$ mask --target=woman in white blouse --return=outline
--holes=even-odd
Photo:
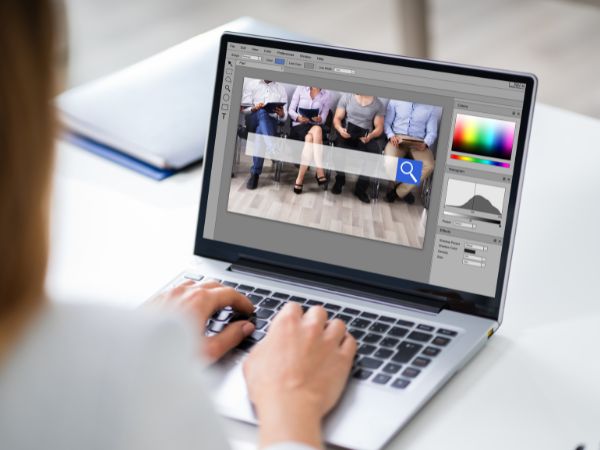
[[[210,362],[219,358],[255,329],[249,321],[235,322],[218,335],[204,339],[202,330],[207,319],[216,311],[227,306],[250,314],[253,306],[245,296],[214,282],[201,285],[188,282],[156,298],[148,307],[132,312],[96,307],[52,303],[44,294],[44,280],[47,260],[49,204],[55,130],[55,116],[52,100],[56,91],[54,65],[57,55],[55,43],[55,13],[52,0],[5,0],[0,3],[0,52],[3,66],[0,75],[0,152],[0,253],[2,260],[0,274],[0,448],[13,450],[30,449],[97,449],[126,450],[227,449],[227,441],[202,383],[201,360]],[[321,419],[337,402],[345,384],[357,346],[340,321],[328,322],[324,309],[314,308],[303,315],[298,305],[287,305],[273,322],[268,335],[252,352],[243,366],[249,391],[260,421],[260,446],[271,449],[306,449],[321,447]]]
[[[292,120],[292,126],[290,135],[292,139],[300,140],[305,142],[302,153],[300,166],[293,190],[297,194],[301,194],[303,190],[304,178],[310,164],[314,159],[316,170],[315,178],[318,184],[323,190],[327,190],[328,181],[323,169],[323,152],[321,146],[323,142],[324,125],[329,114],[330,102],[330,93],[326,90],[317,87],[299,86],[295,89],[289,108],[288,113]]]

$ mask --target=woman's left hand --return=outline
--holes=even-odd
[[[254,306],[249,299],[232,288],[223,286],[215,281],[211,281],[201,284],[187,281],[149,300],[145,305],[180,311],[190,316],[198,325],[200,332],[203,336],[207,322],[213,314],[227,307],[231,307],[235,311],[250,315],[254,312]],[[244,320],[230,323],[219,334],[209,337],[204,337],[201,347],[203,355],[211,362],[218,360],[226,353],[235,347],[255,330],[255,326],[251,322]]]
[[[321,123],[322,121],[322,120],[321,116],[317,116],[312,118],[312,121],[316,123]]]

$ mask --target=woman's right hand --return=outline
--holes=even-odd
[[[297,121],[302,124],[310,122],[309,121],[309,119],[301,115],[299,115],[298,114]]]
[[[347,332],[345,324],[337,318],[328,323],[326,311],[321,307],[311,307],[305,315],[298,304],[290,302],[281,311],[273,321],[266,337],[252,351],[244,364],[244,371],[250,397],[255,406],[260,422],[261,447],[285,441],[296,441],[317,447],[321,446],[321,420],[337,403],[347,382],[357,346],[355,339]]]

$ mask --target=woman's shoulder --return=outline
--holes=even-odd
[[[93,379],[98,373],[99,368],[108,371],[117,368],[122,371],[133,371],[138,370],[137,364],[143,364],[144,358],[169,358],[171,348],[177,348],[179,352],[190,354],[195,351],[192,326],[176,315],[160,315],[152,311],[138,310],[134,311],[111,307],[82,304],[53,304],[49,305],[31,324],[28,331],[13,352],[15,367],[35,376],[35,365],[44,365],[47,373],[57,375],[76,369],[78,373]]]
[[[161,317],[148,311],[131,311],[99,306],[68,304],[52,304],[32,322],[29,330],[0,369],[0,420],[4,416],[7,429],[0,425],[0,430],[7,441],[24,439],[15,427],[34,422],[38,426],[40,436],[22,441],[41,443],[42,438],[52,442],[60,436],[69,436],[69,442],[82,444],[100,439],[110,449],[118,436],[98,435],[91,426],[91,419],[113,431],[120,429],[120,424],[140,415],[142,410],[150,410],[163,385],[184,384],[177,374],[189,376],[198,365],[192,328],[176,317]],[[61,410],[61,421],[56,421],[53,415],[56,410]],[[79,429],[72,434],[61,425]],[[39,423],[39,417],[46,417],[44,424]]]

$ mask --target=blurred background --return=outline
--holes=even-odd
[[[600,118],[600,0],[423,0],[417,4],[425,24],[425,47],[421,48],[408,41],[424,27],[417,26],[401,0],[280,0],[276,1],[210,0],[66,0],[70,49],[69,86],[74,86],[127,66],[191,37],[241,16],[249,16],[332,44],[364,49],[429,57],[435,59],[534,72],[540,79],[538,99],[545,103]]]

